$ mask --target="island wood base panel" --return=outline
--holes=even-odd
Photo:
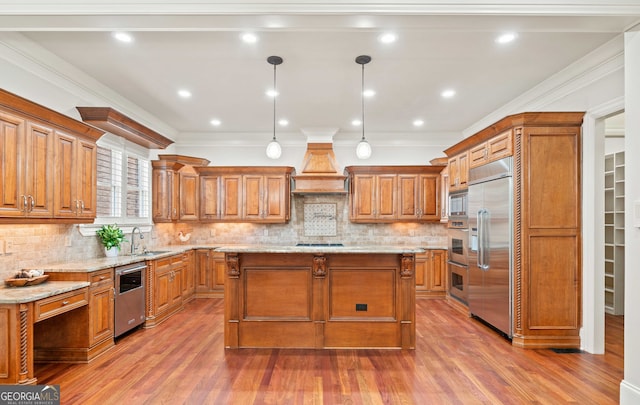
[[[274,348],[415,348],[415,299],[414,254],[366,254],[256,253],[226,253],[227,271],[225,283],[225,348],[269,347]]]

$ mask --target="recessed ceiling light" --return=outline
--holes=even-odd
[[[256,43],[258,39],[258,38],[255,34],[251,33],[244,33],[241,37],[244,42],[247,43]]]
[[[379,42],[387,44],[395,42],[397,39],[397,35],[393,33],[384,33],[379,38]]]
[[[192,95],[190,91],[185,89],[180,89],[182,90],[178,90],[178,95],[182,98],[190,98]]]
[[[441,96],[444,98],[451,98],[456,95],[456,91],[452,89],[447,89],[443,91],[442,90]]]
[[[517,38],[517,34],[510,32],[509,33],[505,33],[499,36],[495,39],[495,42],[501,44],[505,44],[513,41]]]
[[[130,43],[133,41],[133,37],[129,34],[125,32],[114,32],[113,35],[114,38],[122,42],[126,43]]]
[[[278,122],[280,126],[288,126],[289,122],[287,119],[280,119]]]
[[[362,123],[363,122],[359,119],[356,119],[352,120],[351,124],[354,126],[360,126]]]
[[[417,127],[423,126],[424,124],[424,120],[420,119],[417,119],[413,121],[413,125]]]
[[[273,98],[277,97],[279,94],[276,90],[270,89],[271,90],[267,90],[265,94],[270,97]]]
[[[375,96],[376,92],[375,91],[371,89],[368,89],[363,91],[363,96],[369,98]]]
[[[221,125],[221,121],[218,119],[213,119],[210,121],[211,125],[216,126],[216,127]]]

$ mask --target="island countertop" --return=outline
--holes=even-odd
[[[342,253],[347,254],[396,254],[419,253],[425,252],[424,248],[409,246],[360,245],[347,245],[321,244],[308,244],[303,245],[234,245],[220,246],[214,250],[218,252],[233,253],[327,253],[338,254]]]

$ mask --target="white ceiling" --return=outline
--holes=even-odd
[[[618,1],[628,6],[611,13],[603,12],[604,6],[592,12],[554,12],[482,13],[455,13],[411,15],[362,12],[309,14],[280,12],[276,14],[241,13],[185,15],[176,11],[138,12],[118,16],[93,10],[78,16],[71,12],[58,13],[29,10],[14,10],[10,16],[0,10],[0,24],[4,31],[22,32],[25,42],[33,41],[133,103],[142,115],[155,117],[160,126],[172,128],[176,133],[203,132],[229,137],[229,133],[271,132],[273,123],[273,102],[264,92],[272,86],[273,68],[266,60],[269,55],[280,55],[285,61],[277,70],[278,85],[277,116],[288,118],[290,127],[278,131],[295,132],[308,127],[336,127],[343,131],[359,132],[350,123],[361,115],[360,99],[361,67],[353,61],[357,55],[370,55],[373,61],[365,66],[365,84],[377,92],[375,98],[365,100],[366,131],[392,133],[415,132],[417,137],[440,132],[460,132],[516,97],[636,24],[640,17],[640,1]],[[121,28],[135,36],[132,44],[119,43],[112,38],[111,31]],[[495,44],[494,39],[506,30],[519,33],[515,42],[505,45]],[[399,36],[394,44],[380,44],[376,38],[385,31],[394,31]],[[256,44],[244,44],[239,35],[248,30],[255,32],[260,38]],[[458,94],[452,99],[442,99],[440,91],[453,87]],[[194,94],[189,100],[180,99],[175,92],[185,87]],[[422,118],[426,123],[420,128],[413,127],[412,120]],[[223,122],[216,129],[208,122],[215,117]],[[136,110],[126,109],[126,113],[136,118]]]

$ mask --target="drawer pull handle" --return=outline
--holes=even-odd
[[[66,300],[62,302],[62,305],[66,305],[70,303],[71,302]]]
[[[101,277],[100,275],[100,280],[103,280],[107,277],[103,275]]]

